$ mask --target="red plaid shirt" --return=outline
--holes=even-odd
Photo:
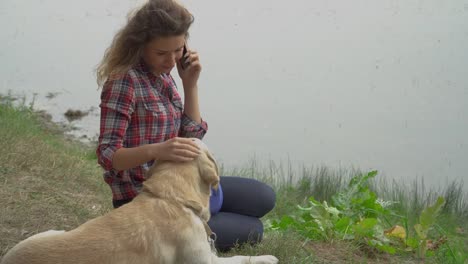
[[[174,81],[170,74],[163,74],[157,77],[149,71],[148,67],[142,62],[128,71],[125,75],[115,80],[107,81],[104,85],[101,96],[100,133],[97,150],[98,162],[104,169],[104,180],[110,185],[113,195],[113,200],[121,200],[134,198],[140,190],[145,179],[145,174],[154,161],[149,162],[128,170],[118,171],[112,168],[112,159],[115,152],[121,147],[130,148],[147,144],[163,142],[174,137],[192,137],[203,138],[207,130],[207,124],[204,120],[200,125],[191,119],[183,113],[183,104],[179,95]]]

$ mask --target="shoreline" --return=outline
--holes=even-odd
[[[87,110],[78,110],[68,109],[62,113],[52,113],[43,109],[35,109],[36,105],[34,101],[30,102],[19,96],[13,97],[10,95],[5,96],[0,93],[0,101],[14,99],[19,106],[29,108],[38,116],[38,119],[47,131],[62,134],[67,140],[76,142],[81,144],[87,148],[96,148],[98,135],[88,136],[85,128],[79,125],[92,118],[99,119],[95,112],[97,109],[92,107]],[[356,171],[364,171],[364,169],[349,167],[323,165],[310,165],[303,163],[286,160],[260,160],[256,154],[249,156],[244,160],[235,163],[236,165],[229,164],[227,167],[221,158],[220,160],[224,168],[236,174],[245,174],[240,168],[250,167],[250,172],[260,174],[272,179],[272,175],[268,176],[267,173],[272,172],[283,182],[296,183],[300,181],[304,176],[303,170],[311,171],[325,168],[333,173],[346,173]],[[464,192],[468,195],[468,186],[466,181],[462,176],[450,179],[447,175],[445,180],[440,180],[440,183],[434,183],[422,176],[415,176],[406,181],[401,177],[390,177],[384,172],[379,171],[379,175],[378,180],[384,182],[380,185],[387,185],[396,184],[400,187],[404,181],[403,187],[408,189],[415,185],[422,186],[428,192],[439,192],[449,187],[454,182],[463,186]],[[68,122],[65,116],[66,112],[76,112],[77,117],[71,118]],[[53,98],[58,98],[58,94]],[[63,119],[58,117],[63,115]]]

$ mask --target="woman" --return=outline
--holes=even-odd
[[[150,0],[129,17],[127,24],[118,32],[97,69],[98,84],[102,86],[101,103],[101,123],[99,140],[97,149],[98,161],[105,171],[104,178],[112,189],[114,209],[131,201],[141,189],[145,173],[156,160],[168,160],[182,162],[194,159],[199,153],[199,147],[189,138],[194,137],[202,139],[208,129],[207,124],[200,116],[198,93],[198,81],[201,70],[198,52],[186,49],[186,43],[189,28],[193,22],[193,17],[188,10],[174,0]],[[218,249],[227,250],[235,244],[250,241],[256,242],[262,240],[263,226],[259,219],[273,208],[276,196],[270,187],[258,181],[236,177],[221,177],[221,189],[213,194],[210,201],[210,208],[212,215],[209,225],[218,238],[216,242]],[[177,91],[175,82],[170,73],[175,66],[182,81],[185,98],[183,104]]]

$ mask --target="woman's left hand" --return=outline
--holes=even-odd
[[[192,50],[188,50],[187,55],[181,59],[185,61],[187,66],[183,70],[181,66],[180,61],[177,62],[177,66],[178,72],[183,84],[184,90],[191,90],[196,88],[197,84],[200,74],[202,68],[199,60],[199,56],[197,52]]]

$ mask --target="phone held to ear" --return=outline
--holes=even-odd
[[[188,51],[187,46],[187,45],[185,42],[183,49],[183,51],[181,59],[179,60],[182,70],[184,70],[189,66],[190,62],[185,62]]]

